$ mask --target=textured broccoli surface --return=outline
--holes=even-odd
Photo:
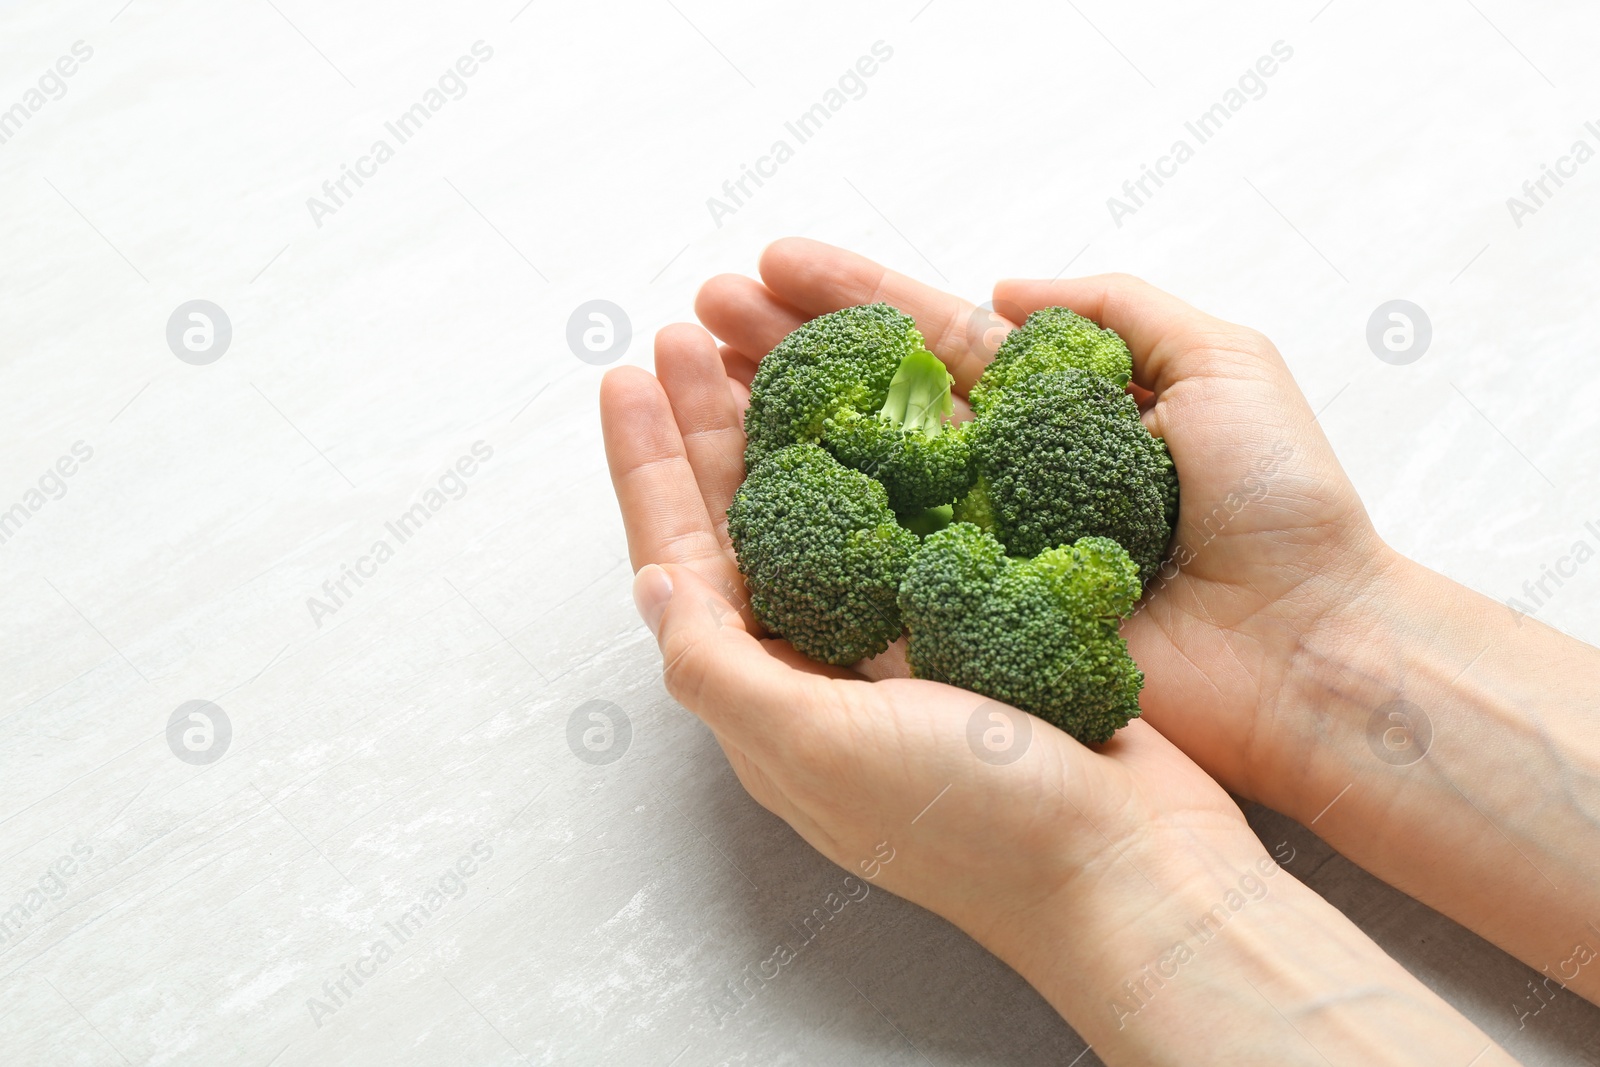
[[[1137,567],[1120,545],[1106,538],[1087,537],[1027,559],[1010,558],[994,536],[969,523],[958,522],[924,539],[900,588],[899,605],[910,631],[908,654],[913,675],[962,687],[1033,713],[1085,742],[1103,742],[1139,713],[1138,695],[1144,680],[1119,632],[1119,619],[1130,611],[1141,590]]]
[[[975,412],[986,407],[994,396],[1016,383],[1041,373],[1074,368],[1094,372],[1123,387],[1129,382],[1132,370],[1131,354],[1119,334],[1065,308],[1049,307],[1032,312],[1024,324],[1005,338],[992,361],[972,390],[969,399]]]
[[[1150,436],[1126,387],[1132,360],[1119,336],[1064,308],[1042,308],[1009,336],[971,394],[974,421],[952,424],[951,374],[926,346],[911,317],[877,303],[826,314],[794,330],[760,362],[746,416],[748,474],[728,511],[728,530],[759,621],[811,659],[843,666],[880,654],[909,628],[908,654],[913,674],[960,686],[1038,715],[1086,742],[1102,742],[1137,714],[1143,675],[1131,659],[1118,627],[1161,562],[1178,514],[1178,477],[1163,440]]]
[[[751,469],[728,510],[728,529],[757,620],[809,658],[842,666],[879,654],[903,632],[896,593],[919,542],[917,536],[897,523],[882,484],[841,464],[818,445],[800,444],[777,450]]]
[[[977,476],[973,487],[955,506],[955,517],[992,532],[1012,556],[1029,557],[1085,537],[1108,537],[1120,544],[1136,562],[1142,580],[1148,580],[1160,566],[1176,518],[1178,486],[1176,473],[1164,441],[1151,435],[1140,420],[1137,404],[1117,383],[1098,373],[1069,369],[1034,374],[993,393],[967,430]]]
[[[759,363],[746,416],[746,463],[752,469],[775,450],[796,443],[820,443],[845,465],[869,474],[885,486],[892,509],[906,514],[953,502],[971,483],[971,462],[964,433],[948,423],[952,408],[949,372],[927,349],[912,319],[883,303],[848,308],[813,319],[788,335]]]

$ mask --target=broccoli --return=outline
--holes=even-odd
[[[1061,307],[1038,310],[1007,338],[971,394],[974,421],[952,424],[951,376],[906,315],[883,303],[823,314],[790,333],[762,360],[753,381],[746,419],[748,474],[728,511],[728,531],[759,622],[814,660],[843,666],[877,655],[908,630],[911,673],[963,687],[1038,715],[1086,742],[1102,742],[1138,714],[1142,677],[1117,628],[1159,566],[1177,518],[1179,481],[1164,442],[1147,431],[1126,390],[1132,359],[1118,335]]]
[[[1137,564],[1141,580],[1148,580],[1159,569],[1177,513],[1178,478],[1164,441],[1151,435],[1140,420],[1136,402],[1114,380],[1092,371],[1068,368],[1036,373],[1009,382],[1003,390],[991,392],[967,431],[977,476],[974,485],[956,505],[954,517],[992,532],[1012,556],[1029,557],[1087,536],[1109,537],[1121,545]]]
[[[753,470],[770,453],[794,443],[820,443],[846,466],[868,473],[884,485],[892,508],[903,515],[951,503],[971,484],[971,462],[964,432],[948,423],[952,408],[949,372],[927,348],[912,319],[884,303],[847,308],[813,319],[789,334],[761,361],[753,380],[746,420],[746,465]]]
[[[1043,372],[1073,368],[1095,372],[1124,388],[1129,383],[1132,369],[1131,353],[1116,331],[1104,329],[1091,320],[1062,307],[1048,307],[1031,312],[1023,326],[1007,335],[989,366],[971,391],[969,399],[975,412],[987,407],[994,396],[1013,384]]]
[[[1105,537],[1086,537],[1027,559],[1010,558],[995,537],[973,524],[958,522],[924,539],[900,588],[899,604],[910,631],[908,654],[913,675],[960,686],[1035,714],[1084,742],[1102,742],[1139,714],[1138,695],[1145,677],[1129,656],[1117,622],[1131,610],[1141,590],[1137,567],[1123,548]]]
[[[807,658],[841,666],[879,654],[903,631],[896,593],[919,542],[917,536],[897,523],[883,487],[866,475],[843,466],[818,445],[798,444],[774,451],[751,470],[728,508],[728,532],[748,588],[754,615],[768,630],[785,638]]]
[[[907,515],[900,515],[899,519],[903,526],[920,537],[924,538],[939,530],[948,526],[953,520],[953,505],[943,505]]]

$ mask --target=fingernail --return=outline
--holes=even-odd
[[[633,587],[633,594],[639,614],[652,633],[658,636],[662,617],[672,595],[672,581],[666,571],[658,565],[650,564],[642,568],[636,575]]]

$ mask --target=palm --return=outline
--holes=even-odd
[[[635,566],[673,564],[673,610],[687,613],[663,644],[669,686],[711,726],[745,788],[830,858],[853,871],[893,850],[879,883],[950,917],[981,938],[986,916],[1039,905],[1071,874],[1129,835],[1169,825],[1184,834],[1197,823],[1241,823],[1241,815],[1226,794],[1148,724],[1136,722],[1096,753],[1039,720],[1028,720],[1029,739],[1013,739],[1015,759],[986,758],[969,738],[975,715],[980,733],[1011,721],[988,716],[998,706],[962,689],[904,677],[892,653],[856,672],[809,663],[780,640],[758,641],[724,526],[726,508],[744,474],[741,414],[757,358],[806,318],[844,306],[884,299],[912,313],[965,392],[983,365],[959,329],[940,329],[970,308],[846,253],[809,242],[784,242],[763,262],[768,286],[732,276],[715,279],[702,290],[697,309],[709,328],[729,342],[719,351],[703,330],[670,326],[656,338],[657,379],[626,367],[608,376],[601,397],[606,444]],[[692,607],[679,608],[690,583]]]
[[[1322,605],[1356,587],[1378,541],[1364,510],[1276,352],[1265,339],[1244,334],[1250,348],[1216,346],[1208,331],[1199,331],[1183,344],[1184,378],[1161,385],[1145,416],[1152,429],[1166,438],[1177,463],[1182,485],[1181,512],[1171,559],[1123,631],[1148,680],[1141,701],[1146,717],[1199,764],[1238,793],[1255,795],[1249,753],[1280,725],[1267,715],[1284,666],[1304,652],[1316,655]]]

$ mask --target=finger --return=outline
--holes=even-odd
[[[670,693],[718,734],[761,764],[785,756],[797,734],[808,731],[828,703],[834,687],[853,684],[795,670],[769,652],[747,629],[725,597],[689,566],[670,565],[643,569],[635,579],[634,592],[641,616],[656,635],[663,655],[663,678]]]
[[[745,443],[742,421],[729,388],[723,361],[711,336],[698,326],[682,323],[664,328],[656,335],[655,354],[657,376],[669,402],[690,465],[711,524],[721,541],[727,545],[726,511],[745,473],[743,454]]]
[[[912,678],[909,661],[907,641],[898,638],[881,654],[858,665],[861,674],[870,680],[875,681],[893,678]]]
[[[749,390],[760,356],[753,360],[745,352],[767,353],[790,332],[805,321],[801,315],[778,300],[759,282],[737,275],[721,275],[710,280],[702,288],[696,300],[696,312],[708,329],[720,337],[738,339],[739,349],[726,343],[720,349],[729,380],[744,387],[734,389],[737,410],[741,420],[748,405]],[[955,390],[962,395],[953,396],[953,421],[959,422],[971,419],[971,412],[964,397],[966,388],[958,382]]]
[[[724,366],[725,372],[730,381],[741,384],[748,389],[756,369],[756,362],[741,352],[728,345],[724,344],[718,347]]]
[[[821,663],[811,660],[797,650],[787,641],[781,638],[767,638],[762,641],[763,648],[769,655],[796,670],[829,678],[858,680],[862,677],[850,668]]]
[[[622,367],[608,372],[601,384],[602,429],[611,476],[624,522],[632,565],[637,569],[651,563],[672,563],[692,566],[726,596],[737,596],[741,586],[734,565],[713,528],[669,404],[657,380],[640,368]]]
[[[808,318],[853,305],[885,302],[912,316],[931,349],[953,374],[956,389],[965,395],[990,360],[1011,323],[1002,316],[978,310],[974,304],[931,287],[846,250],[804,238],[784,238],[767,247],[760,260],[760,272],[769,289]]]
[[[728,383],[730,392],[733,398],[737,416],[742,427],[750,399],[750,390],[748,386],[730,379]]]
[[[1140,386],[1158,394],[1179,380],[1211,374],[1246,363],[1283,365],[1270,343],[1244,328],[1207,315],[1178,298],[1127,274],[1111,274],[1055,281],[1007,280],[996,283],[993,300],[997,306],[1016,308],[1023,314],[1048,306],[1064,306],[1118,333],[1132,350],[1135,381]]]
[[[702,286],[695,298],[695,312],[707,329],[738,351],[750,354],[753,365],[788,334],[810,318],[784,302],[758,281],[739,275],[725,274],[713,277]]]

